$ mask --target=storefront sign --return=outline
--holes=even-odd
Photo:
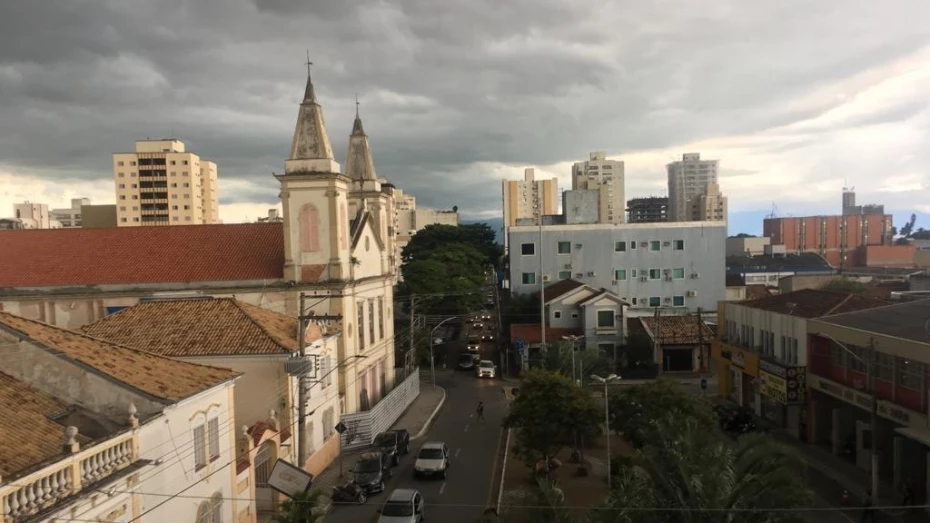
[[[867,410],[871,410],[872,399],[870,395],[821,378],[815,378],[809,383],[816,389],[841,400]],[[880,399],[877,406],[878,415],[907,426],[917,425],[924,426],[927,418]]]
[[[806,377],[806,367],[785,367],[771,361],[760,360],[760,394],[765,396],[783,405],[801,404],[805,401]]]
[[[787,404],[787,381],[781,377],[771,374],[765,371],[760,371],[760,386],[759,390],[761,395],[765,396],[783,405]]]

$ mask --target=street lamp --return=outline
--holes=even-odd
[[[604,387],[605,422],[606,443],[607,457],[607,475],[608,489],[610,490],[612,486],[611,460],[610,445],[609,405],[608,396],[608,385],[619,381],[623,378],[615,374],[611,374],[604,378],[597,375],[591,375],[591,379],[598,383],[603,383]]]
[[[584,339],[584,335],[565,335],[567,336],[562,336],[562,340],[571,342],[572,352],[571,350],[572,373],[572,380],[574,383],[576,379],[575,366],[575,342]]]
[[[871,443],[871,487],[872,499],[878,499],[879,477],[879,456],[877,447],[878,433],[878,404],[877,393],[875,387],[875,383],[877,371],[876,358],[876,353],[874,339],[870,339],[870,361],[865,360],[848,347],[831,336],[821,333],[816,335],[818,335],[828,339],[858,361],[865,365],[868,370],[869,382],[869,388],[871,396],[870,421]]]
[[[434,337],[435,331],[444,324],[449,321],[457,318],[460,316],[451,316],[441,321],[430,331],[429,340],[430,362],[432,384],[435,389],[436,385],[435,368],[434,361],[434,355],[433,351]]]

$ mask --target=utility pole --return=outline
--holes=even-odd
[[[411,294],[409,315],[410,313],[409,329],[409,341],[408,358],[405,358],[405,374],[416,365],[413,365],[413,359],[416,357],[414,333],[415,329],[415,310],[416,296]],[[410,363],[408,364],[408,359],[409,357]]]
[[[654,317],[655,319],[654,347],[653,364],[656,358],[660,357],[661,346],[660,341],[661,322],[660,311],[658,305],[655,309]],[[660,370],[664,371],[664,356],[659,364]]]
[[[541,337],[541,341],[540,348],[544,353],[546,345],[546,315],[545,311],[544,282],[543,245],[543,220],[542,207],[541,205],[538,216],[539,232],[539,245],[536,251],[539,258],[539,267],[540,271],[539,284],[540,303]]]
[[[878,404],[877,391],[875,387],[877,370],[877,354],[874,339],[870,339],[869,350],[870,350],[869,381],[869,385],[872,397],[871,402],[871,418],[870,422],[871,440],[871,472],[872,494],[873,503],[877,503],[879,492],[879,474],[878,427]]]
[[[698,345],[699,347],[699,369],[701,373],[706,372],[705,367],[705,358],[704,335],[702,317],[702,308],[698,306],[697,311]]]
[[[305,315],[305,303],[306,297],[304,293],[299,294],[299,325],[298,340],[300,364],[300,371],[298,379],[298,465],[301,470],[305,469],[307,461],[309,457],[309,447],[305,430],[307,414],[306,412],[307,394],[309,385],[308,380],[308,373],[306,355],[306,341],[307,319]]]

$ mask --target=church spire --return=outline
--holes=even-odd
[[[359,113],[359,102],[356,94],[356,115],[350,137],[347,154],[346,167],[346,175],[355,180],[365,181],[366,180],[377,180],[373,159],[368,138],[364,131],[361,119]]]
[[[313,172],[320,173],[339,173],[340,165],[335,161],[322,109],[316,98],[310,71],[311,62],[308,55],[307,66],[307,80],[304,97],[300,106],[290,154],[285,166],[285,174],[293,174]]]

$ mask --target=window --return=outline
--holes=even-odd
[[[558,271],[558,279],[562,280],[571,278],[571,271],[569,270]]]
[[[378,297],[378,325],[379,339],[384,339],[385,335],[384,332],[384,301],[383,296]]]
[[[190,185],[188,182],[184,182],[183,185],[183,187],[187,188],[191,186]]]
[[[171,183],[171,188],[177,188],[177,183]]]
[[[119,219],[121,220],[119,221],[123,222],[127,222],[127,218],[124,217]]]
[[[649,306],[652,307],[659,307],[661,304],[661,297],[650,297],[649,300]]]
[[[571,243],[566,241],[560,241],[557,245],[557,254],[570,254],[571,250]]]
[[[650,251],[659,251],[661,247],[661,243],[662,242],[653,240],[654,241],[650,241]]]
[[[172,205],[172,210],[178,210],[178,206],[176,205]]]
[[[220,458],[220,446],[219,423],[219,417],[212,417],[208,423],[208,433],[209,453],[210,461]]]
[[[561,311],[553,311],[553,318],[555,319],[559,319],[563,316],[562,315]]]
[[[684,240],[674,240],[673,243],[673,250],[680,250],[678,251],[684,250]]]
[[[194,455],[195,463],[195,469],[200,469],[206,466],[207,462],[206,436],[204,425],[198,425],[193,430]]]
[[[183,165],[187,165],[189,164],[188,160],[183,160],[182,163]]]
[[[358,349],[362,351],[365,347],[364,332],[364,303],[357,303],[357,319]]]
[[[135,222],[139,222],[140,220],[140,218],[138,217],[134,217],[133,220]]]
[[[654,280],[660,279],[661,277],[661,273],[660,269],[649,269],[649,279]]]
[[[672,273],[673,279],[683,279],[684,277],[684,268],[673,268]]]
[[[897,382],[901,387],[913,390],[919,390],[922,385],[921,375],[924,373],[923,367],[919,362],[907,360],[898,357]]]
[[[626,241],[616,241],[615,244],[615,252],[626,252]]]
[[[637,246],[637,244],[635,241],[631,241],[630,244],[630,248],[631,250],[635,250]]]
[[[124,161],[118,161],[117,164],[119,166],[124,166]]]
[[[375,307],[375,300],[369,300],[368,305],[368,314],[369,336],[369,340],[371,344],[375,344],[376,336]]]
[[[535,243],[522,243],[521,246],[521,255],[535,255]]]
[[[631,276],[632,278],[636,278],[637,276],[637,269],[632,269],[631,272]]]
[[[190,208],[190,206],[188,205],[184,205],[184,210],[189,210]]]
[[[125,184],[119,184],[119,188],[121,189],[125,189]]]
[[[884,353],[878,353],[876,357],[876,364],[877,370],[876,377],[885,381],[891,382],[894,371],[895,357]]]
[[[673,306],[679,307],[685,305],[685,297],[683,296],[673,296]]]
[[[615,326],[615,314],[613,310],[598,310],[597,313],[597,328],[611,328]]]
[[[118,175],[119,178],[123,178],[125,176],[123,172],[119,172]]]
[[[618,281],[622,281],[626,280],[626,270],[624,269],[615,269],[614,279]]]
[[[139,199],[138,198],[138,195],[134,195],[136,194],[132,195],[132,199],[135,200]]]
[[[571,312],[571,317],[572,319],[576,319],[579,318],[579,313],[575,311]]]
[[[522,284],[531,285],[536,283],[536,277],[535,273],[522,273]]]

